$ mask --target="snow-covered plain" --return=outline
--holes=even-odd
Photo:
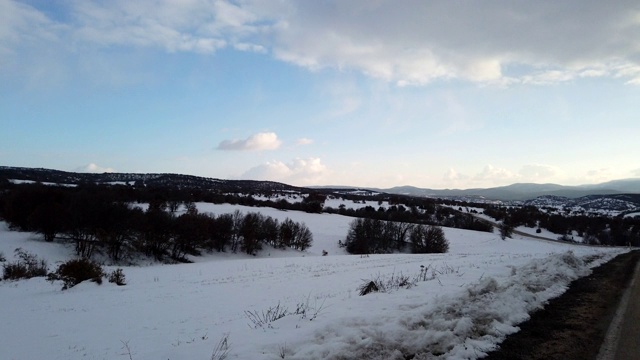
[[[345,237],[351,218],[336,215],[307,213],[272,209],[198,203],[200,212],[228,213],[234,210],[260,212],[275,218],[305,222],[314,235],[314,245],[305,253],[265,249],[256,257],[228,254],[210,254],[196,259],[194,264],[128,266],[123,268],[128,285],[122,287],[106,282],[101,285],[87,282],[65,291],[41,278],[12,282],[0,281],[0,359],[211,359],[213,351],[223,338],[227,339],[228,359],[403,359],[405,354],[416,354],[415,359],[475,359],[491,349],[547,300],[562,293],[571,280],[587,274],[591,268],[627,250],[582,246],[518,237],[504,241],[496,234],[444,228],[450,243],[450,253],[421,255],[401,254],[361,256],[346,255],[336,242]],[[49,261],[50,271],[58,262],[71,258],[72,250],[62,245],[43,242],[36,234],[9,232],[4,223],[0,223],[0,249],[11,262],[15,248],[21,247]],[[422,266],[429,271],[413,287],[359,296],[357,288],[367,280],[402,275],[417,278]],[[278,307],[288,309],[283,318],[257,327],[246,313],[259,314]],[[301,304],[306,315],[294,314]],[[330,255],[320,256],[325,249]]]

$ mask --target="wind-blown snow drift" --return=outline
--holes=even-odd
[[[401,306],[368,320],[344,319],[317,333],[313,345],[299,344],[301,350],[294,353],[292,359],[405,359],[407,355],[415,355],[414,359],[475,359],[491,350],[508,335],[519,330],[515,325],[528,319],[531,311],[541,308],[546,301],[562,293],[569,282],[587,274],[590,269],[570,251],[562,254],[555,254],[543,259],[536,259],[521,267],[512,269],[512,275],[501,284],[492,277],[486,277],[457,294],[438,297],[432,302],[408,308]]]

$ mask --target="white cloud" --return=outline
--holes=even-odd
[[[455,181],[464,180],[468,179],[468,176],[463,175],[458,172],[453,168],[450,168],[443,176],[443,180],[448,181]]]
[[[607,168],[602,168],[598,169],[588,170],[584,178],[588,183],[599,183],[608,181],[613,178],[612,174],[611,169]]]
[[[585,3],[576,0],[560,2],[516,2],[488,1],[468,3],[462,6],[455,2],[407,1],[400,6],[394,1],[367,1],[283,2],[270,12],[267,4],[258,9],[280,21],[281,26],[272,27],[274,53],[279,59],[312,69],[331,67],[342,69],[355,69],[371,76],[395,82],[401,85],[424,84],[437,79],[459,78],[475,82],[506,83],[515,81],[541,84],[572,79],[577,72],[596,68],[604,75],[610,69],[615,75],[618,64],[637,65],[637,51],[640,39],[634,35],[640,28],[639,16],[640,4],[627,2],[608,3],[596,2]],[[524,73],[509,73],[513,66],[528,68]]]
[[[102,167],[94,163],[91,163],[84,166],[79,167],[75,169],[76,172],[91,173],[111,173],[116,171],[112,168],[106,167]]]
[[[472,180],[479,183],[484,184],[488,184],[501,185],[515,181],[520,177],[516,174],[507,169],[495,167],[489,164],[484,167],[482,171],[474,176],[473,176]]]
[[[556,176],[558,175],[559,171],[558,169],[552,166],[540,164],[529,164],[522,167],[519,173],[524,179],[524,181],[531,182],[540,182],[552,180]]]
[[[522,176],[504,168],[500,168],[489,164],[483,168],[481,172],[471,176],[457,172],[455,169],[451,168],[442,176],[446,187],[451,188],[463,187],[464,188],[471,188],[476,187],[483,188],[507,185],[521,180]]]
[[[233,27],[236,21],[226,21],[225,12],[218,9],[207,1],[193,1],[177,2],[173,1],[153,2],[135,2],[118,0],[106,3],[99,3],[88,1],[77,1],[72,3],[72,11],[75,16],[75,27],[74,38],[86,42],[105,46],[118,45],[141,47],[156,47],[163,48],[169,52],[186,51],[209,53],[226,46],[227,42],[221,30],[227,26]],[[219,26],[214,30],[211,25],[211,19]]]
[[[314,140],[307,138],[301,138],[296,141],[296,145],[300,146],[313,144]]]
[[[35,9],[27,5],[13,1],[0,1],[0,46],[7,46],[11,43],[27,42],[38,38],[50,41],[57,39],[57,34],[68,28],[65,25],[57,24],[42,13]]]
[[[249,150],[274,150],[280,148],[281,142],[274,132],[264,132],[262,133],[258,133],[251,136],[244,140],[224,140],[218,145],[217,149],[222,150],[238,150],[242,151]]]
[[[562,178],[563,172],[555,166],[540,164],[530,164],[524,165],[517,173],[507,168],[501,168],[488,164],[479,172],[474,175],[468,175],[460,173],[451,167],[443,176],[443,181],[446,187],[452,188],[457,187],[467,188],[476,187],[483,188],[508,185],[519,182],[531,182],[535,183],[554,182],[558,182],[562,183]]]
[[[446,188],[460,188],[461,184],[465,184],[469,181],[469,176],[460,173],[453,168],[449,168],[449,170],[444,174],[442,178],[443,182],[443,186]]]
[[[298,158],[288,163],[284,163],[280,161],[273,161],[251,168],[240,177],[242,178],[256,180],[266,180],[282,182],[288,184],[301,186],[316,185],[323,183],[327,178],[330,172],[326,166],[322,163],[320,158],[314,158],[302,159]]]
[[[267,49],[264,46],[255,44],[247,43],[236,43],[238,44],[234,44],[234,48],[238,50],[243,51],[259,53],[267,53]]]
[[[271,53],[278,59],[314,70],[328,67],[343,70],[353,70],[403,86],[424,84],[440,79],[460,79],[481,83],[508,84],[512,83],[547,84],[583,77],[611,76],[624,78],[633,84],[640,83],[639,63],[637,50],[640,46],[640,2],[585,2],[580,0],[536,2],[506,2],[494,0],[461,4],[449,1],[404,1],[401,6],[394,0],[314,1],[277,1],[247,0],[239,2],[219,0],[153,1],[114,0],[106,2],[77,0],[55,4],[62,20],[54,20],[33,7],[11,0],[2,0],[0,4],[0,53],[11,53],[26,39],[47,37],[64,39],[70,49],[88,45],[102,47],[118,46],[159,48],[169,52],[211,53],[229,46],[241,51]]]

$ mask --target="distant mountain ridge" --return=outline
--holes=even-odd
[[[572,199],[595,195],[640,194],[640,178],[615,180],[598,184],[574,186],[568,186],[553,184],[518,183],[506,186],[487,188],[461,189],[446,189],[440,190],[407,186],[394,187],[385,189],[348,186],[332,186],[298,187],[271,181],[243,180],[226,180],[188,175],[160,173],[145,174],[141,173],[81,173],[39,168],[13,167],[0,166],[0,179],[45,182],[64,184],[95,183],[112,183],[143,184],[147,186],[174,186],[180,188],[189,188],[212,189],[223,191],[298,191],[306,189],[306,191],[359,191],[368,190],[391,194],[428,197],[433,197],[498,200],[505,201],[521,201],[534,199],[543,196],[555,196]]]
[[[281,183],[270,181],[238,180],[226,180],[188,175],[161,173],[81,173],[39,168],[12,167],[0,166],[0,179],[41,182],[45,183],[68,184],[94,183],[101,184],[122,184],[159,187],[173,187],[181,189],[201,189],[216,190],[225,192],[262,191],[297,191],[301,188]]]
[[[418,196],[439,197],[478,197],[495,200],[511,201],[514,200],[527,200],[547,195],[558,196],[569,198],[576,198],[593,195],[636,194],[640,193],[640,178],[630,179],[616,180],[598,184],[573,186],[568,186],[548,183],[546,184],[524,183],[518,183],[506,186],[489,188],[461,189],[448,189],[440,190],[424,188],[420,188],[412,186],[403,186],[377,190],[388,193]]]

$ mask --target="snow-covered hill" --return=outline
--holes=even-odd
[[[314,234],[315,243],[307,252],[264,250],[256,257],[228,254],[212,254],[199,258],[192,264],[168,265],[153,264],[123,268],[128,285],[84,283],[65,291],[41,278],[15,282],[0,281],[0,359],[211,359],[215,349],[224,338],[229,359],[401,359],[410,354],[439,353],[435,358],[473,359],[491,349],[546,300],[563,292],[570,280],[588,273],[589,268],[608,260],[626,249],[591,247],[517,237],[504,241],[496,234],[444,228],[451,245],[449,253],[421,255],[401,254],[361,256],[346,255],[336,242],[345,237],[351,217],[224,205],[197,204],[201,212],[259,211],[276,218],[304,221]],[[35,234],[11,232],[0,222],[0,249],[11,262],[14,248],[20,247],[48,260],[51,269],[59,262],[71,257],[72,249],[41,241]],[[358,297],[358,288],[367,280],[396,278],[402,274],[418,281],[410,288],[401,287],[388,293],[374,293]],[[250,314],[259,315],[278,308],[286,310],[280,319],[257,326]],[[325,249],[330,255],[320,256]]]
[[[640,209],[640,194],[620,194],[618,195],[594,195],[577,198],[570,198],[558,196],[542,196],[531,200],[523,201],[523,205],[535,206],[538,208],[550,208],[560,210],[568,210],[569,213],[614,216],[618,215],[622,213],[631,212]]]

